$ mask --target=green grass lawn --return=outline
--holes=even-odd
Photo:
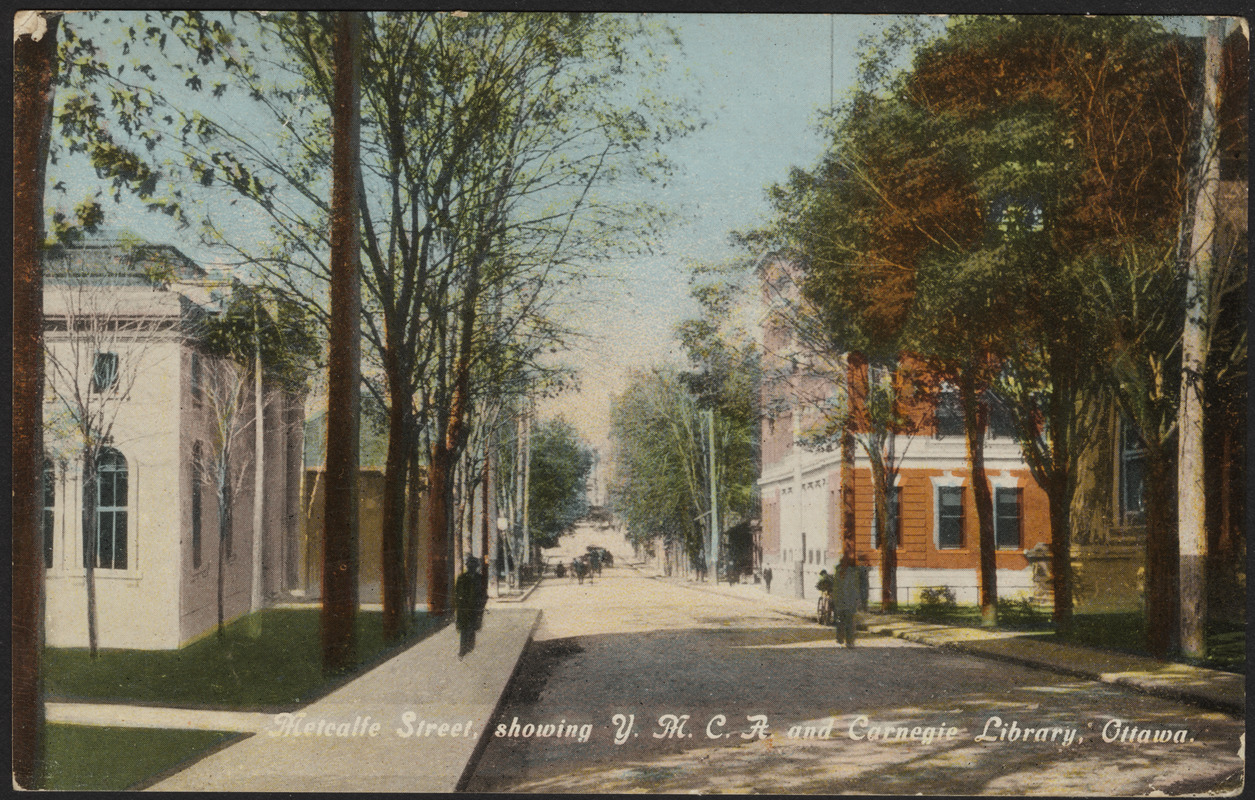
[[[264,710],[307,703],[338,684],[338,680],[322,675],[318,608],[305,609],[266,609],[227,625],[223,639],[213,633],[181,649],[167,651],[101,650],[93,661],[85,649],[48,648],[44,655],[45,691],[49,698],[136,702],[176,706],[193,706]],[[358,669],[374,664],[396,649],[385,646],[382,636],[382,613],[363,610],[356,618]],[[425,615],[416,615],[408,645],[436,631],[442,623]]]
[[[216,731],[147,729],[85,726],[51,723],[46,726],[46,773],[43,788],[55,790],[123,790],[175,766],[238,735]]]

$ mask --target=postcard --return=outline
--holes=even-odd
[[[17,12],[15,22],[13,779],[24,790],[1061,795],[1239,795],[1245,788],[1248,24],[1237,17],[1159,16],[101,10]]]

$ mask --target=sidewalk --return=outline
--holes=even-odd
[[[1000,660],[1120,686],[1153,695],[1237,715],[1245,714],[1245,676],[1237,674],[1078,645],[1046,641],[1042,633],[990,630],[920,622],[906,615],[861,613],[859,628],[875,635],[887,635],[931,646],[945,647],[976,656]],[[816,622],[816,597],[798,598],[766,593],[762,584],[716,584],[663,577],[654,573],[653,577],[695,590],[716,593],[741,600],[757,602],[777,612]]]
[[[292,715],[274,715],[263,731],[214,753],[186,769],[147,787],[156,791],[236,791],[453,792],[488,736],[487,727],[524,649],[539,622],[540,612],[533,609],[490,607],[472,653],[458,661],[458,634],[451,625]]]

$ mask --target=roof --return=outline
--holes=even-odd
[[[173,281],[191,281],[206,278],[206,271],[175,247],[165,244],[154,244],[126,231],[114,232],[110,231],[86,237],[73,245],[57,245],[46,250],[44,258],[45,284],[75,284],[158,287]]]

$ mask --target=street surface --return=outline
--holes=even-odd
[[[747,792],[923,794],[1178,794],[1241,789],[1241,719],[1092,682],[882,637],[861,637],[853,650],[836,646],[832,631],[696,584],[657,578],[627,565],[631,553],[612,530],[583,529],[563,544],[573,554],[594,541],[614,551],[616,565],[591,581],[548,578],[523,605],[542,608],[544,617],[490,729],[505,734],[491,738],[465,788],[471,791],[562,792]]]

